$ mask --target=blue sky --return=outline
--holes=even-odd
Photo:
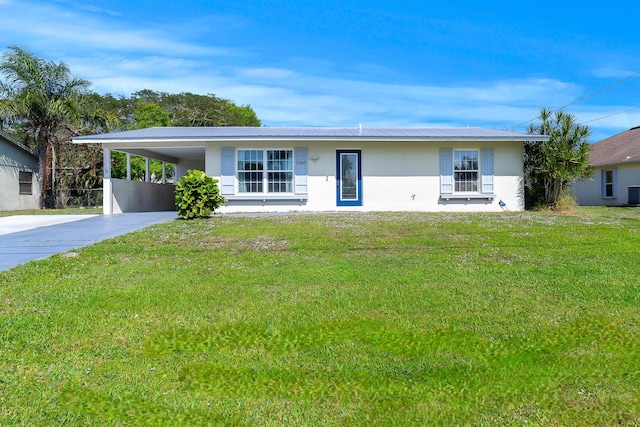
[[[67,63],[74,75],[91,80],[93,91],[127,96],[141,88],[169,92],[211,93],[252,107],[266,126],[354,126],[379,127],[476,126],[524,131],[525,123],[535,118],[541,107],[564,108],[593,129],[592,143],[640,124],[640,33],[629,5],[546,1],[520,3],[506,2],[371,0],[244,0],[240,1],[114,0],[0,0],[0,49],[16,44],[43,58]]]

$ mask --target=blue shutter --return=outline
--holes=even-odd
[[[617,168],[613,168],[612,171],[612,196],[613,198],[617,198]]]
[[[494,150],[491,148],[483,148],[481,151],[481,177],[482,193],[494,193]]]
[[[308,148],[294,148],[294,190],[295,194],[307,194],[308,190],[307,186],[308,172]]]
[[[453,177],[453,150],[450,148],[440,148],[440,192],[443,194],[449,194],[453,193],[454,186],[453,185],[454,178]]]
[[[221,148],[221,169],[220,190],[222,195],[231,195],[235,194],[235,171],[234,158],[235,152],[234,148]]]

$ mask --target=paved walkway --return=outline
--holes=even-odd
[[[30,261],[43,259],[55,254],[62,253],[147,227],[154,224],[170,221],[177,218],[176,211],[128,213],[109,215],[36,215],[0,217],[0,272]]]

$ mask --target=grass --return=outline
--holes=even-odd
[[[469,214],[392,213],[289,215],[266,217],[215,217],[209,220],[174,221],[78,250],[75,257],[60,255],[0,273],[0,425],[225,425],[242,426],[509,425],[513,426],[640,425],[640,209],[580,208],[573,216],[542,213]]]
[[[93,214],[102,214],[102,207],[93,207],[91,208],[72,208],[50,209],[35,209],[16,211],[0,211],[0,217],[12,216],[17,215],[59,215],[63,214],[68,215]]]

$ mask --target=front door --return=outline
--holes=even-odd
[[[337,203],[338,206],[362,206],[362,185],[361,162],[361,150],[338,150],[336,158]]]

